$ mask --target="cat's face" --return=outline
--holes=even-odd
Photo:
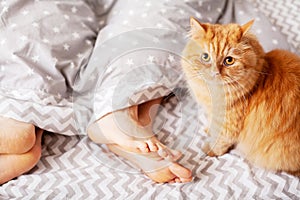
[[[221,82],[224,86],[228,87],[230,91],[234,92],[234,91],[242,93],[249,91],[253,86],[257,80],[262,70],[262,59],[264,54],[262,48],[253,35],[247,33],[253,22],[253,20],[242,26],[235,24],[220,25],[216,24],[201,24],[193,18],[191,18],[191,39],[184,51],[183,55],[185,59],[187,59],[190,64],[190,73],[194,74],[193,78],[197,78],[197,74],[203,78],[203,76],[205,80],[214,82],[217,81]]]

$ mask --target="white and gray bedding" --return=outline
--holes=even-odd
[[[266,51],[276,48],[288,49],[300,53],[299,17],[300,5],[297,0],[282,1],[250,1],[218,0],[213,1],[177,0],[159,0],[155,1],[133,0],[106,1],[102,0],[76,1],[33,1],[10,0],[1,2],[0,41],[0,115],[31,123],[48,131],[44,136],[42,158],[36,167],[28,173],[0,186],[0,199],[234,199],[296,199],[300,198],[300,179],[284,173],[269,172],[250,165],[236,150],[217,158],[209,158],[202,153],[201,146],[206,139],[203,133],[204,115],[201,108],[196,105],[187,91],[179,65],[180,53],[185,43],[189,24],[189,17],[194,16],[203,22],[222,23],[235,22],[244,23],[253,18],[257,20],[252,30],[258,36]],[[167,96],[156,120],[156,129],[162,128],[157,135],[166,145],[182,151],[185,155],[179,162],[193,170],[195,178],[191,184],[155,184],[124,160],[110,153],[104,145],[98,145],[89,140],[85,133],[87,125],[107,113],[162,96]],[[169,95],[173,90],[173,96]]]

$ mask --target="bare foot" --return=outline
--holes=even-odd
[[[112,144],[117,144],[128,150],[135,152],[137,151],[143,153],[150,152],[154,152],[166,147],[154,136],[151,125],[143,125],[137,121],[137,117],[133,116],[132,112],[133,108],[129,108],[111,113],[105,116],[93,124],[88,128],[88,134],[91,139],[97,143]]]
[[[168,161],[164,159],[159,155],[155,152],[144,154],[140,154],[127,151],[123,148],[117,145],[108,145],[109,149],[116,154],[128,160],[142,170],[149,178],[158,183],[183,183],[192,181],[192,174],[190,170],[182,166],[175,162]]]

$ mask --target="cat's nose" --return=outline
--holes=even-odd
[[[221,74],[217,71],[211,71],[210,73],[211,77],[215,78],[216,77],[220,75]]]

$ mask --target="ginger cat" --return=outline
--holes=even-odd
[[[182,67],[191,91],[198,103],[206,107],[209,124],[208,132],[212,141],[203,150],[211,156],[217,156],[222,155],[235,145],[242,152],[249,161],[263,168],[276,171],[283,171],[300,176],[300,58],[296,55],[284,50],[274,50],[268,53],[264,52],[256,37],[248,32],[254,22],[251,21],[242,26],[235,24],[224,25],[199,23],[195,18],[190,19],[191,26],[190,39],[183,52]]]

